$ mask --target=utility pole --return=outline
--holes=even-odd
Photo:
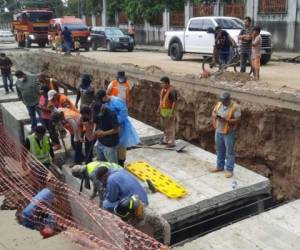
[[[79,18],[81,18],[81,0],[78,0],[78,7],[77,5],[78,8],[77,13]]]
[[[102,0],[102,16],[101,14],[102,20],[102,26],[107,26],[107,0]]]

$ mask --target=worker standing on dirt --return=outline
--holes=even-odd
[[[256,27],[253,29],[252,38],[252,53],[251,55],[252,67],[254,71],[254,75],[256,80],[258,81],[260,78],[260,66],[261,54],[262,38],[260,34],[261,30],[261,28],[260,27]]]
[[[134,195],[138,195],[143,203],[147,206],[148,204],[148,199],[147,194],[141,185],[136,178],[125,170],[115,170],[109,169],[105,167],[100,167],[96,173],[96,178],[102,183],[103,183],[107,191],[106,192],[103,204],[103,208],[111,212],[113,212],[116,205],[123,199],[127,197],[130,197]]]
[[[0,56],[0,65],[2,78],[5,90],[5,93],[8,94],[10,88],[11,92],[14,92],[13,85],[13,78],[11,72],[11,67],[13,66],[12,62],[9,57],[7,57],[5,53],[1,53]],[[8,80],[10,84],[8,85]]]
[[[160,94],[160,103],[157,112],[160,114],[162,125],[164,129],[164,137],[162,143],[163,144],[164,144],[168,147],[175,147],[175,134],[176,126],[175,115],[175,111],[177,99],[177,93],[175,89],[171,84],[170,86],[170,79],[167,77],[162,77],[160,81],[161,81],[162,87]]]
[[[48,96],[49,106],[52,106],[52,108],[57,108],[55,109],[61,108],[65,108],[73,110],[75,112],[79,113],[78,109],[75,106],[69,98],[63,94],[59,93],[58,92],[54,90],[50,90],[48,93]]]
[[[241,31],[238,38],[240,42],[240,67],[241,67],[240,71],[242,72],[246,72],[246,68],[247,62],[249,62],[251,66],[251,59],[252,39],[252,21],[250,17],[245,17],[244,24],[245,26],[243,30],[241,30]]]
[[[82,153],[82,146],[83,138],[81,137],[82,133],[82,129],[80,126],[80,115],[79,113],[72,110],[71,109],[61,108],[53,113],[51,117],[52,122],[54,123],[59,131],[63,131],[64,129],[68,130],[71,136],[71,143],[72,147],[75,151],[74,160],[75,164],[80,164],[84,161],[84,157]]]
[[[86,177],[92,181],[93,185],[93,192],[90,198],[92,201],[96,196],[98,192],[99,197],[100,205],[102,208],[102,203],[104,198],[105,190],[103,183],[100,182],[96,177],[96,173],[99,168],[104,167],[114,170],[121,169],[122,167],[115,163],[99,161],[95,161],[85,165],[75,165],[72,169],[72,175],[75,177],[86,180]]]
[[[29,135],[27,139],[25,141],[25,148],[33,154],[42,164],[48,168],[50,167],[51,163],[51,161],[55,158],[51,143],[49,138],[46,134],[46,128],[43,126],[37,126],[35,131],[33,134]]]
[[[95,92],[92,86],[92,80],[90,75],[88,74],[83,74],[81,77],[81,82],[79,87],[77,91],[77,95],[75,105],[75,106],[78,110],[78,105],[80,100],[80,110],[82,106],[87,106],[92,107],[95,97]]]
[[[131,101],[130,96],[131,88],[130,84],[125,75],[125,72],[123,71],[119,71],[115,80],[112,81],[109,85],[107,89],[107,95],[111,96],[115,96],[120,98],[126,102],[128,108],[129,106],[130,108],[130,103]]]
[[[40,90],[35,76],[30,74],[26,74],[22,71],[19,70],[15,72],[15,76],[17,77],[16,87],[18,95],[18,96],[23,102],[27,108],[30,117],[31,123],[31,128],[32,132],[34,132],[37,126],[37,118],[36,114],[38,111],[39,98]]]
[[[140,143],[140,140],[136,131],[129,119],[128,114],[128,109],[125,102],[121,99],[117,97],[107,95],[104,90],[101,90],[97,93],[96,98],[98,103],[104,103],[107,108],[115,113],[117,117],[120,126],[119,141],[119,147],[118,145],[119,153],[119,165],[124,166],[126,159],[126,152],[127,148],[134,146]],[[99,109],[96,103],[95,108],[95,114]]]
[[[136,44],[135,41],[135,27],[133,22],[130,22],[128,29],[128,35],[133,39],[134,43],[134,46]]]
[[[107,108],[104,104],[99,103],[96,107],[100,110],[94,118],[94,122],[96,125],[96,130],[94,134],[95,137],[103,147],[103,152],[105,159],[109,162],[118,163],[119,161],[118,152],[120,125],[118,121],[116,113]]]
[[[219,57],[218,59],[220,64],[220,69],[222,68],[222,64],[223,65],[229,64],[230,60],[230,55],[231,49],[232,47],[236,47],[236,43],[235,42],[228,33],[228,32],[224,30],[219,27],[216,28],[215,41],[215,47]]]
[[[215,134],[215,139],[217,154],[217,166],[208,170],[213,173],[220,172],[226,170],[225,174],[226,178],[231,178],[233,175],[235,160],[235,150],[234,148],[237,134],[237,130],[239,126],[241,117],[241,110],[239,104],[232,100],[229,92],[223,92],[220,97],[220,102],[217,103],[212,113],[212,117],[213,125],[216,131]]]
[[[58,135],[56,130],[50,119],[51,118],[52,110],[49,108],[48,103],[48,95],[49,89],[47,85],[43,85],[42,87],[41,85],[41,93],[39,101],[39,106],[41,118],[41,121],[45,127],[46,127],[49,132],[52,143],[54,144],[53,147],[54,150],[57,150],[61,148]]]
[[[153,238],[155,237],[156,233],[162,234],[163,240],[163,244],[168,245],[170,244],[171,234],[171,229],[169,223],[165,219],[150,208],[144,206],[144,204],[137,195],[133,195],[133,196],[122,199],[117,205],[114,210],[114,213],[120,217],[129,224],[133,226],[140,231],[148,235]]]
[[[64,50],[66,55],[70,54],[71,48],[72,48],[72,44],[73,40],[71,31],[69,30],[67,26],[65,26],[63,32],[62,31],[63,40],[63,44]]]

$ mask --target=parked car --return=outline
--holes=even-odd
[[[220,17],[208,16],[206,17],[198,17],[190,19],[187,26],[185,31],[167,31],[165,34],[165,47],[168,51],[168,55],[170,56],[172,60],[181,60],[184,53],[197,53],[203,56],[212,56],[215,41],[214,34],[209,31],[214,30],[218,26],[222,27],[223,29],[227,31],[230,35],[236,42],[238,45],[238,37],[240,32],[243,28],[243,20],[233,17]],[[272,44],[271,37],[272,37],[270,33],[262,30],[261,32],[262,40],[262,51],[261,64],[267,64],[271,58],[272,50]]]
[[[15,38],[13,33],[11,31],[7,30],[0,30],[0,42],[14,43],[15,42]]]
[[[121,29],[120,29],[116,27],[93,27],[91,30],[91,34],[89,38],[91,46],[93,50],[96,50],[101,47],[101,48],[105,48],[109,51],[112,51],[120,49],[129,50],[127,51],[132,52],[134,49],[134,40],[129,36],[124,34]]]

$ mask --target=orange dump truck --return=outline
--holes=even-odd
[[[15,14],[14,15],[14,19],[12,23],[12,26],[15,37],[19,47],[31,47],[31,44],[36,43],[41,47],[45,47],[48,42],[48,30],[49,22],[53,17],[53,11],[46,9],[25,9]]]
[[[87,51],[89,51],[90,45],[89,40],[90,32],[87,26],[83,20],[75,17],[73,16],[66,16],[62,18],[57,18],[50,20],[48,38],[52,49],[55,49],[55,37],[58,35],[62,36],[61,37],[62,42],[63,40],[63,36],[61,35],[65,27],[69,27],[68,28],[71,32],[72,33],[73,41],[72,47],[74,47],[74,41],[78,41],[80,44],[80,48],[84,48]]]

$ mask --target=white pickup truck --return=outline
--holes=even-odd
[[[234,17],[220,17],[208,16],[206,17],[199,17],[191,18],[188,23],[187,27],[185,31],[169,31],[165,32],[165,47],[168,51],[168,55],[170,56],[172,60],[181,60],[184,53],[195,53],[200,54],[203,56],[212,56],[215,40],[214,33],[210,32],[218,26],[222,27],[223,29],[227,31],[230,35],[236,42],[238,45],[238,36],[244,25],[242,20]],[[267,64],[271,57],[272,51],[272,44],[271,37],[272,37],[270,33],[262,30],[261,32],[262,40],[262,53],[261,64]]]

